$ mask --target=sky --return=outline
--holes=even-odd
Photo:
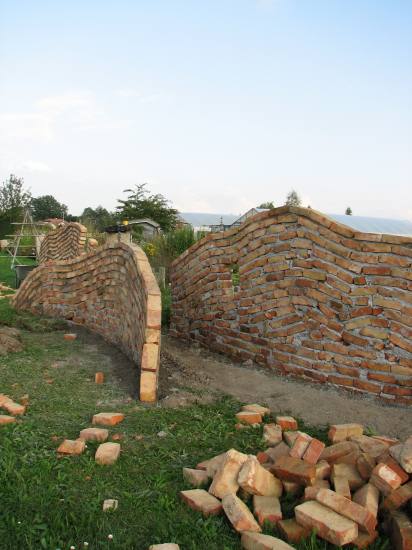
[[[343,213],[349,205],[354,214],[412,219],[412,1],[406,0],[51,0],[0,0],[0,182],[12,174],[22,177],[34,196],[50,194],[69,206],[70,213],[79,215],[86,206],[113,209],[125,189],[146,181],[151,192],[164,194],[179,211],[240,213],[267,200],[282,205],[289,190],[296,189],[305,205],[327,213]]]

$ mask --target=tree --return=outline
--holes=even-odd
[[[257,208],[262,209],[271,209],[275,208],[274,202],[272,201],[268,202],[265,202],[258,206]]]
[[[301,204],[301,200],[298,194],[295,190],[291,190],[288,194],[287,196],[285,205],[299,207]]]
[[[126,219],[131,220],[135,219],[150,218],[158,223],[163,231],[170,231],[175,227],[178,220],[178,211],[169,206],[169,202],[163,195],[159,194],[152,195],[146,188],[146,184],[135,185],[134,189],[126,189],[124,192],[129,194],[126,200],[117,200],[120,204],[117,209],[121,215],[122,219]]]
[[[29,190],[24,189],[24,182],[23,178],[19,178],[12,174],[0,187],[0,235],[3,237],[11,234],[14,230],[13,222],[22,221],[24,213],[24,208],[28,206],[31,200],[31,195]]]
[[[0,212],[4,213],[11,210],[23,208],[29,205],[31,200],[31,195],[30,191],[24,189],[24,182],[23,178],[19,178],[12,174],[11,174],[8,180],[5,181],[0,188]]]
[[[68,212],[67,206],[63,204],[58,201],[51,195],[45,195],[31,199],[31,208],[33,216],[33,219],[37,221],[44,220],[51,218],[67,218]]]
[[[119,216],[119,214],[111,212],[99,205],[94,209],[90,207],[85,208],[80,218],[81,218],[82,223],[86,225],[99,232],[101,232],[108,226],[115,224]]]
[[[352,215],[352,211],[351,207],[347,207],[345,213],[347,215]]]

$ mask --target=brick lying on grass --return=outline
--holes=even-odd
[[[296,520],[299,524],[312,530],[315,529],[320,537],[333,544],[340,546],[352,542],[358,535],[358,527],[357,523],[344,517],[327,507],[316,501],[308,501],[295,507],[295,512]]]
[[[94,415],[92,420],[92,424],[111,426],[115,425],[123,421],[125,417],[124,413],[114,412],[102,412]]]
[[[278,498],[273,496],[264,496],[254,495],[253,500],[253,510],[259,524],[263,527],[265,520],[271,524],[275,524],[282,519],[282,512],[280,502]]]
[[[79,455],[83,453],[85,449],[85,442],[83,439],[71,440],[65,439],[60,445],[57,450],[57,453],[61,455]]]
[[[268,407],[264,407],[260,405],[256,404],[249,404],[242,406],[242,411],[245,411],[257,413],[263,416],[269,415],[271,411]]]
[[[185,503],[191,508],[202,513],[206,517],[212,515],[217,515],[221,513],[222,509],[222,503],[215,497],[203,489],[194,489],[188,490],[180,491],[180,496]]]
[[[223,496],[222,502],[223,510],[236,531],[240,532],[247,531],[260,532],[261,528],[254,518],[251,512],[244,502],[235,495],[230,493]]]
[[[289,430],[293,431],[298,429],[298,425],[296,420],[293,417],[289,416],[276,416],[276,425],[277,423],[280,427],[281,425],[282,430]]]
[[[107,441],[109,434],[109,430],[102,428],[97,428],[89,427],[91,428],[86,428],[80,431],[79,438],[88,441],[96,441],[101,443]]]
[[[2,408],[6,410],[10,415],[17,416],[25,414],[26,408],[24,405],[21,405],[11,400],[10,400],[3,402]]]
[[[108,511],[110,510],[115,511],[118,507],[118,500],[114,499],[105,499],[103,503],[103,511]]]
[[[148,550],[180,550],[180,549],[179,545],[172,543],[164,543],[160,544],[151,545]]]
[[[107,442],[99,445],[95,455],[95,460],[98,464],[103,465],[111,465],[115,463],[119,457],[121,448],[119,443]]]
[[[250,424],[250,425],[263,423],[262,422],[262,415],[258,413],[250,411],[241,411],[235,414],[237,419],[240,422],[244,424]]]
[[[12,416],[4,415],[0,414],[0,426],[16,422],[16,418]]]
[[[279,539],[272,536],[258,533],[250,532],[242,532],[241,541],[241,545],[242,549],[247,550],[295,550],[290,545]]]
[[[373,515],[370,511],[356,503],[328,489],[321,489],[316,496],[316,501],[340,514],[341,515],[357,523],[362,530],[366,531],[370,534],[374,533],[377,522],[376,516]]]
[[[186,482],[193,487],[201,487],[207,484],[210,478],[206,470],[202,470],[186,468],[183,468],[183,477]]]

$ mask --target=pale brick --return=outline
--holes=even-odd
[[[274,446],[282,442],[282,431],[281,427],[275,424],[266,424],[263,428],[263,438],[266,443],[270,446]]]
[[[398,488],[401,484],[401,478],[390,467],[383,463],[379,463],[373,470],[370,480],[384,495],[387,495],[394,490]]]
[[[273,447],[268,448],[265,452],[269,457],[272,462],[276,462],[277,459],[281,456],[288,456],[290,450],[289,446],[286,443],[282,442],[277,445]]]
[[[107,441],[109,434],[109,430],[102,428],[87,428],[80,431],[79,438],[83,439],[86,441],[96,441],[101,443]]]
[[[220,501],[215,497],[203,489],[194,489],[190,490],[180,491],[180,496],[185,503],[191,508],[198,511],[202,512],[203,516],[218,515],[222,510],[222,505]]]
[[[349,543],[355,540],[358,535],[358,527],[357,523],[344,517],[327,507],[316,501],[308,501],[295,507],[295,511],[296,521],[303,526],[311,529],[316,529],[318,536],[337,546],[341,546]]]
[[[98,464],[103,465],[111,465],[115,463],[119,457],[121,448],[119,443],[107,442],[99,445],[95,455],[95,460]]]
[[[298,431],[284,431],[283,433],[283,437],[285,441],[289,447],[292,447],[294,443],[300,432]]]
[[[363,435],[364,426],[358,424],[353,423],[351,424],[341,424],[331,425],[329,430],[328,435],[329,440],[333,443],[337,443],[345,440],[352,436],[359,436]]]
[[[260,526],[255,520],[247,505],[234,494],[228,493],[223,497],[222,502],[223,510],[236,531],[240,532],[247,531],[260,532],[261,530]]]
[[[187,468],[183,468],[183,477],[186,482],[193,487],[201,487],[207,484],[210,478],[207,472],[208,471]]]
[[[325,460],[330,463],[332,463],[337,459],[354,451],[357,450],[357,446],[354,442],[350,441],[344,441],[337,443],[325,448],[320,456],[320,460]]]
[[[108,510],[115,511],[118,507],[118,500],[116,499],[105,499],[103,503],[103,511],[110,511]]]
[[[282,514],[280,502],[278,498],[274,496],[266,496],[254,495],[253,500],[253,510],[259,524],[263,527],[265,521],[275,525],[278,521],[282,519]]]
[[[379,492],[377,488],[372,484],[368,483],[356,491],[353,496],[352,500],[361,506],[365,508],[375,517],[377,517],[379,502]]]
[[[412,473],[412,436],[410,436],[405,442],[402,447],[402,449],[400,455],[400,464],[405,471],[410,474]]]
[[[267,407],[264,407],[260,405],[256,404],[247,404],[242,407],[242,410],[245,411],[257,413],[261,415],[262,417],[270,414],[271,410]]]
[[[282,493],[282,484],[280,480],[274,477],[271,473],[261,466],[254,456],[249,456],[247,460],[243,464],[239,472],[237,480],[238,484],[245,490],[250,493],[255,495],[279,497]]]
[[[180,546],[174,543],[164,543],[160,544],[151,545],[148,550],[180,550]]]
[[[377,522],[376,517],[369,510],[333,491],[326,489],[321,489],[316,496],[317,501],[345,517],[357,523],[361,528],[361,529],[366,531],[370,534],[374,533]]]
[[[281,540],[272,536],[263,534],[246,531],[242,533],[241,540],[241,545],[242,549],[247,550],[293,550],[293,547]]]
[[[332,467],[331,479],[334,481],[335,477],[343,477],[347,479],[351,490],[355,490],[364,485],[364,481],[361,477],[356,467],[350,464],[334,464]]]
[[[218,455],[207,460],[201,462],[197,464],[196,469],[205,470],[208,474],[210,478],[213,478],[217,471],[219,469],[226,457],[226,452]]]
[[[336,493],[349,499],[351,499],[351,492],[348,479],[346,477],[338,476],[334,476],[333,482],[334,486],[334,489]]]
[[[94,415],[92,420],[92,424],[111,426],[115,425],[123,421],[125,417],[124,413],[114,412],[103,412]]]
[[[236,493],[239,488],[238,477],[241,467],[247,461],[248,456],[233,449],[232,449],[227,452],[223,461],[220,465],[215,474],[211,485],[208,492],[219,498],[223,498],[227,493]]]
[[[6,410],[10,415],[17,416],[25,414],[26,408],[24,405],[21,405],[12,401],[6,401],[2,406],[2,408]]]
[[[295,496],[302,492],[302,484],[296,482],[283,480],[282,483],[284,491],[287,495],[291,495]]]

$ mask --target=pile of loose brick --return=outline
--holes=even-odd
[[[14,401],[9,396],[4,394],[0,394],[0,409],[3,409],[10,414],[0,414],[0,426],[3,425],[14,423],[16,422],[16,417],[25,414],[28,397],[27,394],[21,398],[22,403],[18,403]]]
[[[390,537],[393,550],[408,550],[412,549],[412,523],[407,508],[412,498],[412,435],[404,442],[384,436],[364,434],[364,427],[359,424],[339,424],[330,426],[328,434],[329,445],[299,430],[297,421],[291,416],[276,416],[276,423],[263,424],[263,440],[269,448],[254,455],[247,455],[233,449],[198,464],[195,469],[183,468],[183,479],[194,488],[180,492],[181,497],[192,509],[200,511],[205,516],[216,515],[224,512],[235,530],[241,534],[241,546],[248,550],[284,550],[292,548],[315,531],[317,536],[338,547],[348,544],[360,549],[366,548],[376,540],[381,531]],[[258,404],[245,405],[237,415],[237,428],[262,424],[264,416],[270,414],[270,410]],[[295,518],[283,519],[280,497],[285,493],[296,497],[299,502],[294,508]],[[284,541],[274,536],[262,534],[262,528],[266,525],[276,529]]]

